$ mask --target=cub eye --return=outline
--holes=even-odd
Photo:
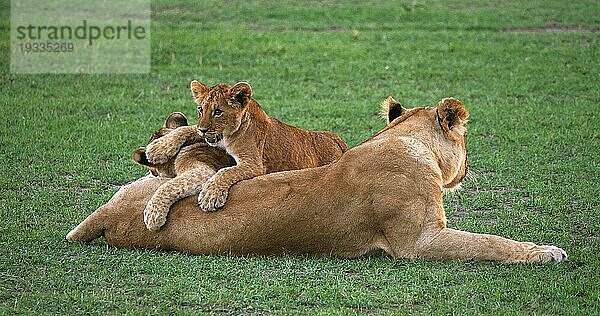
[[[198,115],[200,115],[201,116],[203,112],[203,108],[202,107],[198,107],[197,109]]]
[[[213,112],[213,116],[216,117],[220,117],[223,113],[223,111],[219,109],[215,109]]]

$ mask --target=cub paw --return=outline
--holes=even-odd
[[[149,201],[144,211],[144,222],[148,230],[155,232],[159,230],[166,222],[167,212],[163,212],[161,211],[153,205],[152,201]]]
[[[171,142],[164,141],[163,139],[157,139],[148,144],[146,148],[146,153],[147,159],[150,163],[157,164],[163,164],[169,161],[172,157],[176,156],[180,148]]]
[[[219,186],[212,184],[209,180],[203,187],[202,191],[199,193],[198,200],[199,205],[204,211],[209,212],[215,211],[225,205],[228,195],[228,188],[220,188]]]
[[[528,262],[535,262],[546,263],[552,261],[557,262],[561,262],[567,260],[568,256],[566,252],[562,249],[554,246],[537,246],[533,248],[528,256]]]

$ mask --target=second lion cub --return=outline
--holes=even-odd
[[[161,164],[154,164],[149,162],[146,155],[146,148],[141,147],[134,151],[131,158],[136,162],[147,167],[154,176],[170,179],[159,187],[148,202],[144,211],[144,222],[149,230],[157,231],[164,225],[171,205],[179,200],[192,195],[198,194],[201,188],[201,184],[222,168],[232,166],[236,163],[225,151],[218,148],[211,147],[202,140],[196,132],[196,126],[189,126],[187,119],[183,113],[175,112],[168,116],[162,128],[155,132],[150,139],[149,143],[166,135],[182,139],[187,139],[182,145],[176,156]]]
[[[334,133],[309,131],[284,124],[273,118],[269,117],[256,101],[252,97],[252,88],[247,82],[240,82],[232,86],[221,84],[209,87],[197,81],[191,81],[191,90],[194,100],[197,105],[198,117],[197,132],[208,145],[224,149],[236,162],[235,166],[223,168],[205,182],[197,200],[204,211],[213,211],[223,206],[227,199],[229,189],[234,184],[242,180],[273,172],[322,166],[337,160],[348,148],[347,144]],[[153,163],[163,163],[177,154],[179,147],[187,141],[180,134],[171,133],[148,145],[146,152],[149,161]]]

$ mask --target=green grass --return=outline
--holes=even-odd
[[[155,1],[152,5],[152,73],[145,75],[17,75],[9,73],[9,4],[7,0],[0,1],[0,216],[0,314],[100,314],[293,313],[338,314],[367,313],[434,314],[600,314],[599,176],[600,132],[600,6],[597,1],[419,1],[277,2],[255,1],[216,2]],[[392,93],[407,106],[432,105],[445,96],[456,96],[471,110],[468,146],[472,176],[458,192],[446,196],[445,203],[450,227],[562,247],[571,255],[565,264],[509,266],[495,263],[442,263],[377,257],[348,260],[335,258],[271,257],[233,258],[108,248],[103,238],[87,246],[65,242],[66,233],[112,196],[118,187],[143,175],[145,171],[128,159],[133,150],[143,144],[171,111],[182,111],[194,118],[195,109],[187,86],[193,78],[208,83],[250,81],[258,101],[272,116],[303,128],[333,130],[354,146],[384,126],[377,113],[379,102]],[[551,27],[569,32],[507,32]]]

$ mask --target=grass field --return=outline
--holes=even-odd
[[[320,2],[278,1],[156,1],[152,3],[152,73],[144,75],[17,75],[9,73],[9,1],[0,0],[0,214],[0,314],[190,314],[203,313],[346,314],[360,313],[423,314],[600,314],[600,187],[600,4],[596,1],[417,1],[324,1]],[[390,93],[407,106],[433,105],[443,97],[456,96],[471,110],[468,137],[469,161],[473,176],[456,192],[444,198],[450,227],[561,247],[569,253],[569,261],[562,264],[512,266],[486,262],[443,263],[375,257],[350,260],[336,258],[268,257],[230,258],[108,248],[103,238],[85,246],[64,241],[66,233],[112,196],[119,186],[142,176],[146,171],[129,160],[132,151],[143,144],[171,111],[181,111],[196,117],[188,88],[192,78],[208,83],[247,81],[254,87],[255,98],[272,116],[299,127],[337,132],[351,145],[359,144],[385,125],[378,115],[378,104]]]

